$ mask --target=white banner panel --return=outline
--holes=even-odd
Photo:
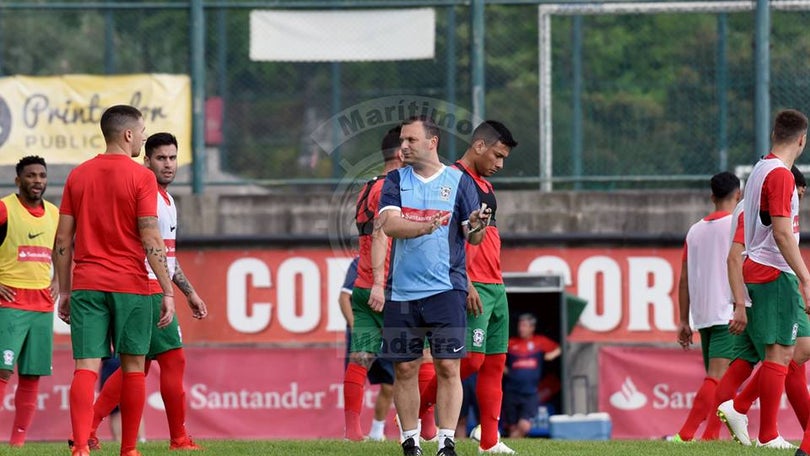
[[[429,7],[420,9],[324,11],[277,11],[253,10],[250,16],[250,58],[254,61],[379,61],[429,59],[434,58],[435,42],[435,11]]]

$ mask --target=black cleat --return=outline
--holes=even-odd
[[[453,440],[449,438],[445,438],[444,447],[437,452],[437,456],[457,456],[455,449],[455,444]]]
[[[408,438],[401,444],[403,451],[404,456],[422,456],[422,451],[420,447],[416,445],[414,438]],[[452,455],[455,456],[455,453]]]
[[[809,456],[807,452],[806,452],[800,448],[798,448],[795,453],[794,456]]]

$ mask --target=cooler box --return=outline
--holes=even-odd
[[[590,413],[591,414],[559,415],[554,415],[549,418],[550,436],[553,439],[576,440],[609,440],[611,435],[612,423],[608,413]]]

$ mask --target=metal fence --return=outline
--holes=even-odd
[[[202,186],[218,185],[224,177],[262,185],[329,184],[375,171],[379,139],[394,122],[369,123],[343,141],[335,141],[335,116],[361,106],[393,107],[410,102],[449,114],[440,153],[447,162],[462,154],[469,138],[468,125],[477,121],[473,113],[505,122],[520,143],[498,176],[502,187],[538,188],[543,181],[558,189],[594,189],[703,187],[710,174],[750,163],[763,151],[754,150],[754,13],[750,5],[743,11],[686,13],[637,11],[619,14],[550,14],[550,142],[544,151],[540,85],[541,23],[537,1],[436,0],[432,1],[241,1],[172,0],[112,2],[62,1],[0,3],[0,70],[3,74],[54,75],[58,74],[187,73],[196,78],[204,98],[222,100],[222,141],[194,154],[210,158]],[[391,8],[428,5],[436,10],[436,45],[433,59],[406,61],[302,63],[252,61],[249,56],[250,12],[256,10]],[[810,45],[806,26],[810,1],[774,0],[771,18],[771,103],[773,110],[788,106],[810,112],[807,71],[803,59]],[[204,61],[193,61],[194,36],[202,40]],[[202,30],[192,26],[195,5],[203,14]],[[483,32],[483,56],[476,56],[476,32]],[[483,24],[476,24],[475,7],[483,7]],[[480,88],[484,106],[473,106]],[[794,5],[789,12],[779,8],[780,3]],[[585,2],[571,0],[562,10]]]

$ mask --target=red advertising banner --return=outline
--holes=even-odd
[[[177,301],[178,313],[186,343],[332,343],[343,340],[344,322],[337,301],[350,259],[343,253],[325,249],[179,249],[178,255],[184,271],[208,305],[210,317],[200,322],[192,319],[181,296]],[[677,284],[680,271],[681,248],[507,248],[502,251],[503,271],[508,272],[560,273],[566,278],[567,291],[589,302],[570,338],[576,342],[674,342],[677,317]],[[69,342],[67,325],[56,323],[57,343],[64,346]]]
[[[638,439],[659,438],[677,433],[683,424],[692,405],[696,392],[705,377],[702,358],[699,350],[684,351],[680,349],[604,346],[599,351],[599,410],[610,414],[612,421],[612,434],[613,438]],[[787,401],[783,395],[779,413],[779,429],[782,436],[790,440],[801,440],[803,431]],[[749,435],[756,437],[759,427],[758,400],[749,413]],[[696,435],[702,435],[703,424]]]
[[[237,348],[187,348],[186,389],[187,411],[187,427],[192,436],[199,438],[259,439],[276,438],[341,438],[343,434],[343,348],[287,349]],[[54,360],[54,376],[41,378],[37,413],[28,435],[29,440],[66,440],[70,437],[69,392],[73,369],[70,350],[56,350]],[[159,393],[159,368],[154,362],[147,380],[147,404],[144,414],[147,439],[168,439],[168,430],[162,400]],[[16,381],[15,375],[0,404],[0,441],[7,439],[13,418],[13,400]],[[361,421],[366,432],[371,422],[377,387],[367,389]],[[390,437],[396,439],[397,431],[391,413],[386,428]],[[98,436],[104,441],[109,437],[108,426],[103,422]]]

